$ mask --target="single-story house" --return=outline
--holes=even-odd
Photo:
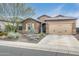
[[[77,18],[67,16],[59,15],[58,15],[54,17],[49,16],[45,15],[43,15],[39,17],[36,19],[30,18],[24,19],[26,20],[21,21],[22,26],[19,28],[23,28],[18,31],[20,31],[26,33],[31,30],[35,32],[36,33],[38,33],[42,31],[42,32],[50,34],[64,34],[62,35],[67,34],[76,34],[76,20]],[[0,24],[1,24],[1,23],[0,22]]]

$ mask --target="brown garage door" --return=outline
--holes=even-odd
[[[52,34],[72,34],[72,24],[49,24],[49,33]]]

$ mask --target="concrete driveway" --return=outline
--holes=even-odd
[[[52,51],[56,51],[61,52],[75,54],[73,53],[79,54],[79,41],[72,35],[47,35],[44,39],[40,40],[42,41],[38,43],[40,46],[50,48],[48,49],[52,49]]]

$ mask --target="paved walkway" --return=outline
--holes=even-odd
[[[32,49],[41,50],[55,52],[59,52],[63,53],[74,54],[79,55],[79,42],[74,36],[70,35],[64,35],[60,36],[56,35],[48,35],[37,44],[29,43],[20,42],[16,42],[4,41],[0,40],[0,45],[8,46],[15,47],[23,48]]]

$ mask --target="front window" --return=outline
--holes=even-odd
[[[35,31],[34,23],[29,23],[28,25],[27,23],[26,30],[31,33],[32,33],[36,32]]]
[[[22,26],[19,26],[19,30],[22,30]]]
[[[22,24],[19,24],[18,30],[22,30]]]

